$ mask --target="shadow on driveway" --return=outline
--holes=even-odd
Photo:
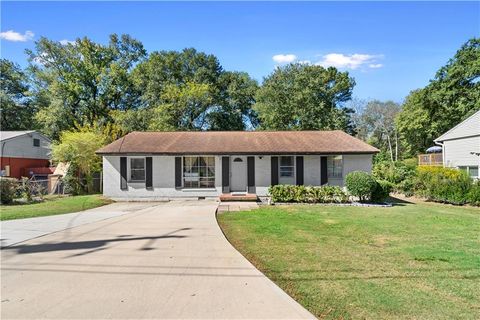
[[[188,237],[183,235],[175,235],[175,233],[182,231],[191,230],[191,228],[181,228],[163,235],[157,236],[153,236],[133,237],[129,235],[122,235],[115,238],[94,240],[86,241],[66,242],[35,244],[30,244],[16,245],[2,248],[2,250],[13,250],[20,254],[38,253],[42,252],[63,251],[69,250],[90,249],[89,251],[78,254],[73,256],[83,255],[104,249],[107,244],[114,242],[144,240],[149,240],[148,245],[142,247],[140,250],[153,250],[151,246],[155,240],[173,238],[181,239]]]

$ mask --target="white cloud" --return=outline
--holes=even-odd
[[[279,55],[275,55],[271,58],[277,63],[279,63],[281,64],[294,62],[297,58],[297,56],[293,54],[277,54]]]
[[[379,68],[383,66],[383,65],[379,63],[375,64],[376,60],[382,57],[382,55],[357,54],[347,55],[338,53],[329,53],[331,54],[324,55],[322,60],[315,64],[320,65],[326,67],[332,66],[338,68],[352,69],[356,69],[362,66],[367,65],[371,68]]]
[[[309,60],[302,60],[297,62],[300,64],[305,64],[309,65],[313,63]]]
[[[13,30],[9,30],[4,32],[0,32],[0,39],[3,39],[8,41],[19,42],[25,42],[33,39],[34,35],[34,33],[30,31],[27,30],[24,34],[22,34]]]
[[[61,43],[59,44],[66,45],[71,44],[73,45],[77,42],[70,40],[65,39],[58,41]]]
[[[33,62],[40,65],[44,65],[49,62],[48,58],[47,60],[48,54],[44,52],[39,55],[33,58]]]

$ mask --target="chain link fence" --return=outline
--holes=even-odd
[[[48,177],[36,177],[34,176],[27,180],[25,179],[18,182],[21,184],[21,190],[27,190],[32,196],[51,195],[63,195],[72,193],[72,188],[70,188],[67,182],[63,178],[59,176],[52,175]],[[92,185],[90,193],[101,193],[103,190],[102,176],[97,176],[92,179]]]

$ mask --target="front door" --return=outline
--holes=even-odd
[[[246,192],[247,188],[247,164],[246,157],[232,157],[231,172],[231,191],[236,192]]]

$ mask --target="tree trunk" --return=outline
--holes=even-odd
[[[390,155],[392,163],[394,162],[393,151],[393,150],[390,137],[388,133],[386,134],[389,147],[390,153]]]
[[[398,157],[399,145],[398,147],[399,142],[398,137],[398,133],[396,129],[395,131],[395,161],[398,161]]]

